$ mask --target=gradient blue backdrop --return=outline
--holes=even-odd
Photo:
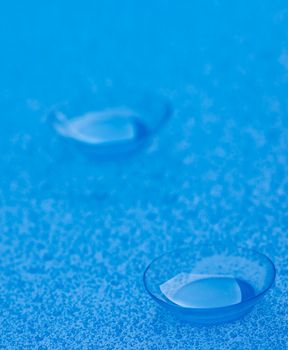
[[[0,4],[0,336],[0,349],[88,349],[103,350],[132,349],[283,350],[288,349],[287,204],[288,175],[288,6],[285,0],[232,1],[228,0],[180,1],[146,0],[21,1],[9,0]],[[220,241],[229,244],[242,244],[268,254],[276,263],[278,274],[275,288],[255,310],[242,320],[221,326],[196,328],[176,321],[153,303],[142,287],[142,272],[151,259],[165,251],[187,244]],[[175,108],[174,116],[146,151],[131,159],[117,164],[99,164],[87,161],[73,149],[64,146],[45,125],[44,116],[46,110],[59,101],[76,99],[84,88],[100,89],[119,82],[159,92],[170,98]]]

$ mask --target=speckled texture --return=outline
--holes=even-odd
[[[288,350],[287,190],[288,184],[288,9],[286,1],[257,0],[253,1],[177,1],[151,0],[143,2],[123,1],[11,1],[0,3],[0,112],[0,302],[0,349],[29,349],[162,350],[170,349],[257,350]],[[142,272],[152,258],[168,250],[189,244],[216,241],[256,248],[274,260],[278,271],[276,286],[256,308],[242,320],[230,324],[208,328],[179,323],[155,304],[145,292],[142,283]],[[146,151],[120,164],[99,164],[88,161],[56,137],[45,124],[43,117],[47,108],[60,101],[75,98],[84,85],[93,89],[112,84],[117,80],[157,91],[169,97],[175,107],[174,116]]]

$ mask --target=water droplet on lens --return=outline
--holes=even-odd
[[[148,131],[146,127],[141,121],[138,115],[131,110],[126,108],[117,108],[100,111],[94,111],[86,113],[82,115],[71,118],[67,118],[63,112],[55,112],[53,125],[58,134],[76,142],[80,145],[84,146],[86,151],[90,151],[93,153],[104,156],[113,155],[117,155],[126,152],[131,152],[142,144],[147,135]]]
[[[237,279],[232,276],[220,275],[212,275],[180,273],[171,279],[160,285],[160,290],[168,300],[182,307],[197,308],[208,308],[223,307],[240,303],[240,302],[253,296],[254,294],[254,290],[250,285],[243,281]]]

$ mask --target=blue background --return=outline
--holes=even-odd
[[[18,1],[8,0],[0,5],[0,244],[0,348],[7,349],[218,349],[272,349],[283,350],[288,348],[287,206],[288,168],[288,8],[285,0],[219,1],[110,0],[100,1]],[[214,327],[196,327],[176,321],[156,305],[145,292],[142,283],[142,272],[153,257],[182,245],[215,241],[255,248],[273,258],[278,271],[276,286],[254,310],[241,321]],[[47,109],[59,101],[76,99],[83,88],[100,89],[119,81],[169,96],[174,106],[173,118],[148,148],[137,156],[120,163],[93,163],[84,158],[74,149],[64,146],[45,124],[44,116]]]

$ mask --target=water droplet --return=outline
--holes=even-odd
[[[254,296],[254,290],[250,285],[243,281],[237,279],[232,276],[220,275],[192,274],[181,273],[171,279],[160,285],[160,290],[168,300],[182,307],[195,308],[210,308],[223,307],[240,303],[242,301]]]

